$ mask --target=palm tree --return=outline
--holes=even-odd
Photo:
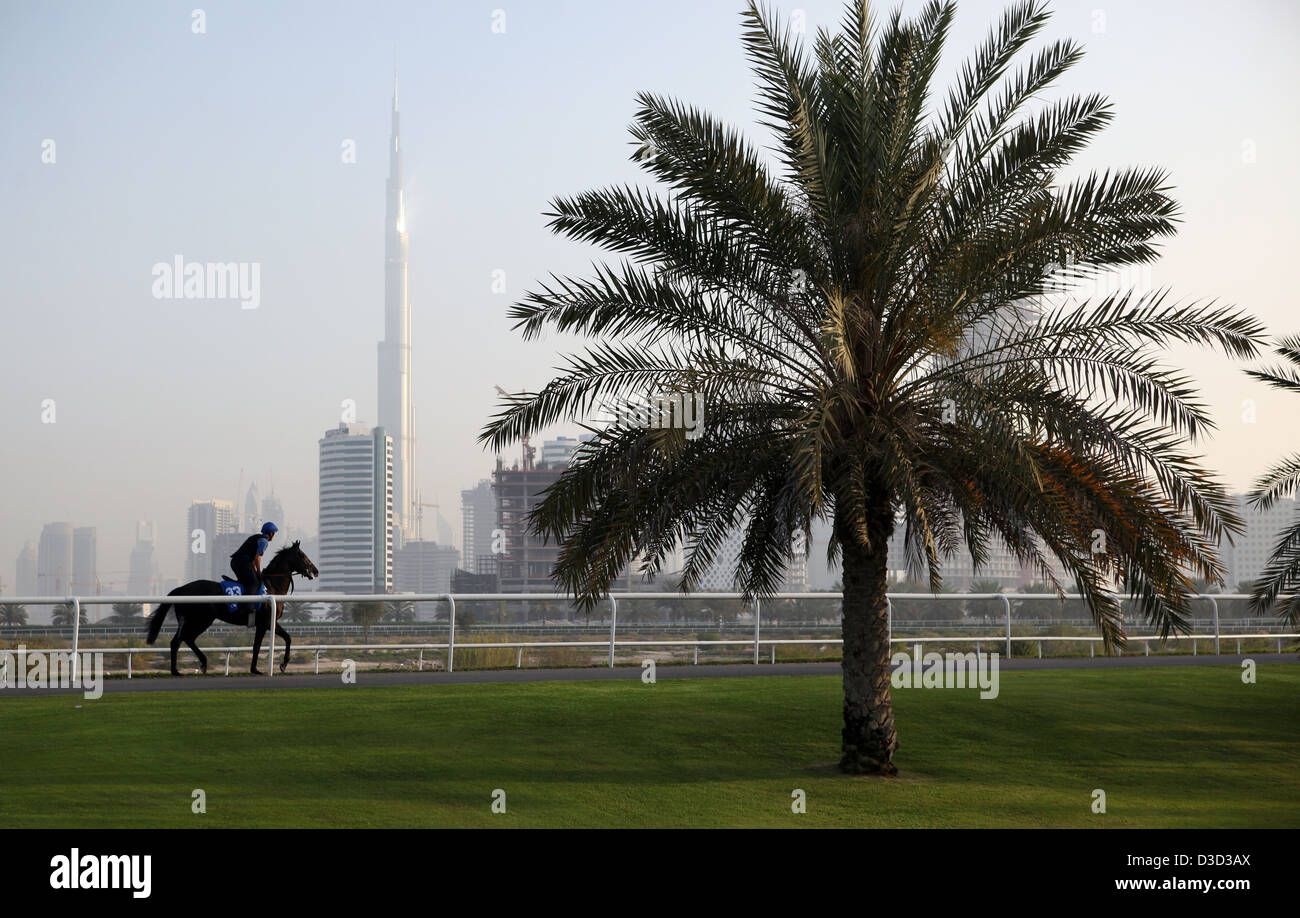
[[[416,621],[416,611],[414,602],[406,600],[401,600],[385,603],[382,620],[394,623],[410,623]]]
[[[73,605],[69,602],[57,604],[52,613],[52,624],[55,626],[68,627],[73,625]],[[86,626],[88,622],[87,614],[85,609],[81,608],[78,616],[81,626]]]
[[[1015,600],[1013,604],[1013,617],[1035,618],[1042,614],[1049,614],[1051,610],[1050,605],[1039,602],[1031,602],[1023,600]],[[1058,591],[1051,583],[1033,582],[1019,588],[1017,592],[1023,594],[1042,594],[1057,593]],[[1064,608],[1062,603],[1057,609]]]
[[[377,601],[361,602],[352,604],[351,613],[351,622],[362,625],[363,631],[363,643],[369,643],[371,627],[383,618],[385,610],[385,603]]]
[[[105,623],[122,624],[144,624],[142,604],[124,603],[113,603],[112,608],[112,614],[105,619]]]
[[[283,619],[290,623],[299,624],[310,623],[313,619],[313,609],[315,604],[294,602],[296,603],[286,603],[284,608]]]
[[[1004,605],[1000,600],[981,599],[965,601],[967,616],[987,618],[993,617],[1000,618],[1004,615]],[[1000,593],[1004,592],[999,581],[988,579],[976,579],[971,582],[967,592],[974,593]]]
[[[1276,602],[1278,614],[1285,616],[1292,628],[1300,627],[1300,514],[1289,528],[1283,531],[1263,572],[1251,586],[1253,607],[1263,612]],[[1290,497],[1300,489],[1300,454],[1295,454],[1278,463],[1259,479],[1249,496],[1250,504],[1261,511],[1268,511],[1279,499]],[[1300,393],[1300,334],[1279,339],[1274,348],[1277,355],[1290,364],[1258,370],[1247,370],[1248,375],[1266,382],[1274,388]],[[1277,600],[1284,592],[1289,594]]]
[[[828,520],[843,569],[843,771],[893,774],[897,738],[890,694],[886,545],[899,519],[909,567],[939,589],[941,559],[963,546],[981,565],[995,537],[1059,589],[1048,563],[1053,555],[1086,598],[1109,652],[1125,643],[1117,585],[1137,597],[1143,613],[1164,632],[1188,626],[1187,570],[1218,579],[1217,540],[1241,526],[1223,489],[1200,466],[1189,442],[1212,426],[1187,378],[1161,365],[1156,351],[1171,342],[1207,345],[1253,357],[1265,338],[1257,320],[1215,303],[1176,303],[1163,290],[1062,301],[1051,293],[1157,257],[1157,240],[1172,235],[1177,211],[1165,171],[1139,167],[1063,180],[1059,172],[1114,115],[1099,94],[1042,103],[1044,91],[1082,57],[1069,39],[1049,44],[1013,73],[1012,61],[1049,18],[1040,0],[1021,2],[1005,13],[941,99],[928,92],[957,4],[932,0],[913,18],[873,19],[864,0],[850,0],[839,32],[819,31],[811,50],[750,0],[742,39],[758,83],[757,110],[774,139],[775,163],[739,133],[697,108],[649,93],[638,95],[633,159],[667,190],[611,187],[552,202],[551,229],[624,257],[584,278],[556,277],[529,293],[510,312],[527,339],[552,329],[596,339],[539,391],[511,395],[480,436],[496,450],[559,423],[580,421],[597,432],[529,517],[535,531],[562,544],[554,575],[562,587],[591,604],[634,557],[651,574],[684,542],[683,588],[694,589],[732,531],[744,533],[734,581],[746,593],[766,596],[778,588],[796,544],[809,544],[813,520]],[[703,435],[636,414],[664,394],[706,406]]]
[[[25,606],[20,603],[0,603],[0,624],[8,626],[21,626],[28,624],[28,613]]]

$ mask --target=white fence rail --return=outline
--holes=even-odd
[[[382,602],[387,603],[439,602],[448,604],[448,640],[430,643],[298,645],[300,652],[315,652],[318,672],[320,652],[419,650],[419,668],[423,670],[425,650],[446,650],[446,671],[454,671],[456,649],[517,649],[520,667],[524,649],[576,647],[608,647],[608,666],[614,667],[616,648],[692,646],[696,663],[700,646],[752,646],[752,663],[759,663],[761,646],[770,646],[773,663],[777,646],[814,644],[823,645],[843,643],[839,638],[762,637],[762,598],[747,599],[753,616],[753,637],[715,640],[691,639],[618,640],[618,601],[667,600],[690,601],[745,600],[741,593],[635,593],[607,594],[610,617],[608,641],[548,641],[456,643],[456,603],[484,601],[543,601],[573,603],[571,596],[555,593],[430,594],[352,594],[306,593],[283,596],[169,596],[3,597],[3,602],[33,605],[71,605],[73,621],[72,654],[79,652],[81,607],[88,605],[125,604],[155,604],[271,603],[273,607],[291,604]],[[1037,643],[1040,658],[1044,641],[1088,642],[1092,657],[1101,636],[1017,635],[1013,634],[1012,601],[1062,601],[1056,594],[1014,593],[889,593],[888,597],[890,644],[974,643],[978,653],[984,643],[1004,644],[1005,657],[1011,658],[1013,641]],[[898,637],[893,636],[893,602],[900,600],[950,601],[999,600],[1004,608],[1005,635]],[[1249,594],[1198,594],[1194,598],[1208,602],[1213,614],[1214,632],[1173,635],[1176,640],[1191,640],[1196,655],[1199,641],[1212,641],[1217,656],[1224,638],[1236,640],[1239,653],[1242,639],[1276,640],[1278,652],[1282,652],[1282,641],[1300,638],[1300,634],[1279,632],[1223,633],[1220,626],[1218,600],[1249,600]],[[94,647],[96,653],[127,655],[128,678],[132,673],[131,661],[136,654],[170,654],[170,648]],[[775,593],[771,600],[840,600],[842,594],[829,592]],[[228,675],[230,653],[252,652],[251,646],[209,648],[212,653],[225,654]],[[1159,635],[1130,635],[1129,643],[1142,643],[1148,655],[1151,643],[1163,641]],[[273,627],[270,631],[268,674],[275,673],[275,636]],[[1082,594],[1065,594],[1064,600],[1083,600]]]

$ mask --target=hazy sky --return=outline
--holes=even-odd
[[[0,439],[0,580],[12,594],[15,555],[53,519],[99,527],[99,568],[107,589],[123,588],[136,519],[157,521],[164,575],[181,576],[190,500],[233,497],[241,475],[283,499],[290,539],[316,532],[318,438],[339,420],[341,401],[355,398],[362,423],[375,423],[376,345],[383,333],[383,218],[393,52],[399,53],[414,332],[418,484],[459,530],[459,490],[488,475],[493,461],[474,440],[496,402],[493,387],[537,388],[556,362],[556,340],[525,344],[509,329],[506,308],[547,272],[584,272],[594,252],[548,235],[541,213],[555,196],[640,178],[626,158],[636,90],[676,95],[752,130],[752,85],[739,41],[740,0],[642,0],[419,3],[203,3],[205,33],[193,32],[195,3],[2,2],[0,17],[0,256],[3,261],[0,367],[7,435]],[[1152,163],[1170,169],[1185,216],[1180,234],[1141,283],[1169,285],[1184,298],[1215,297],[1252,311],[1278,333],[1300,332],[1288,271],[1299,241],[1296,170],[1299,13],[1290,1],[1241,3],[1061,1],[1040,43],[1068,35],[1084,42],[1089,53],[1052,95],[1101,90],[1113,99],[1117,120],[1077,163],[1084,169]],[[1236,490],[1297,445],[1297,402],[1250,381],[1223,357],[1181,351],[1173,357],[1197,376],[1221,429],[1204,454]],[[258,263],[261,298],[256,310],[231,299],[155,299],[152,268],[180,254],[188,261]],[[981,38],[1004,4],[962,2],[939,85]],[[805,0],[778,8],[804,10],[809,29],[840,20],[839,2]],[[506,294],[492,293],[494,270],[505,271]],[[45,399],[54,399],[55,424],[41,422]],[[1256,400],[1254,423],[1242,421],[1245,399]],[[342,161],[348,140],[355,143],[356,163]]]

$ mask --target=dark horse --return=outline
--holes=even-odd
[[[263,639],[270,626],[269,608],[265,604],[239,603],[235,612],[230,612],[221,583],[209,580],[196,580],[171,590],[168,595],[179,596],[215,596],[224,600],[208,604],[186,604],[164,603],[153,613],[148,626],[147,643],[151,645],[156,641],[168,611],[174,608],[179,627],[171,642],[171,673],[176,676],[182,675],[177,668],[177,655],[181,642],[185,643],[197,656],[202,672],[206,673],[207,659],[195,644],[195,639],[204,632],[218,619],[236,625],[247,625],[250,614],[256,615],[256,632],[250,672],[261,676],[257,663]],[[279,596],[292,592],[294,574],[313,579],[320,573],[296,542],[277,551],[262,571],[262,579],[269,593]],[[283,604],[278,604],[274,633],[284,641],[284,656],[280,665],[281,672],[285,672],[290,656],[291,638],[278,621],[284,610]],[[248,607],[254,607],[257,611],[252,613]]]

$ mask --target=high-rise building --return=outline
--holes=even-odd
[[[18,555],[16,563],[16,578],[15,585],[16,595],[26,597],[42,595],[38,591],[38,576],[37,553],[30,542],[25,542],[23,548]]]
[[[454,537],[452,527],[439,508],[434,511],[437,539],[444,546],[454,546]]]
[[[745,528],[739,527],[732,530],[719,546],[713,563],[700,579],[699,591],[733,592],[738,589],[735,583],[735,574],[745,536]],[[808,588],[808,566],[804,557],[793,557],[787,564],[786,575],[780,587],[780,592],[805,592]]]
[[[1234,544],[1229,544],[1226,539],[1220,546],[1221,560],[1227,572],[1226,587],[1227,592],[1236,592],[1239,584],[1256,580],[1261,576],[1283,532],[1295,524],[1300,508],[1300,501],[1293,499],[1280,499],[1266,512],[1250,506],[1248,494],[1231,495],[1237,511],[1245,525],[1245,533],[1234,537]]]
[[[463,569],[472,574],[484,575],[496,573],[495,560],[492,551],[492,531],[497,528],[497,516],[495,498],[491,480],[482,478],[474,488],[461,490]]]
[[[382,426],[370,430],[342,422],[319,441],[320,466],[319,493],[320,557],[314,559],[321,572],[320,589],[327,592],[376,593],[391,592],[393,583],[394,525],[393,488],[393,441]]]
[[[563,470],[544,467],[506,469],[499,458],[492,485],[495,497],[497,524],[503,535],[504,551],[496,557],[501,592],[554,592],[558,589],[552,578],[560,547],[555,541],[545,542],[528,529],[528,517],[535,506],[540,503],[543,491],[559,479]]]
[[[394,579],[395,591],[399,593],[445,593],[451,589],[452,576],[459,564],[459,553],[454,547],[430,541],[410,540],[395,552],[394,567]]]
[[[241,531],[235,531],[219,534],[213,539],[210,547],[211,555],[211,572],[201,579],[210,579],[220,582],[224,576],[234,577],[230,559],[247,537],[252,534]],[[265,557],[263,561],[270,561]]]
[[[408,295],[408,239],[405,221],[397,85],[395,72],[391,122],[385,232],[385,339],[378,344],[378,425],[387,431],[393,442],[393,496],[394,526],[397,544],[416,535],[414,529],[418,513],[415,479],[415,431],[412,372],[412,318]]]
[[[243,506],[242,525],[236,528],[252,531],[260,528],[259,509],[260,497],[257,485],[253,482],[246,493]]]
[[[95,527],[79,527],[73,530],[73,560],[71,590],[73,595],[94,595],[100,592],[97,570],[97,531]]]
[[[540,458],[542,465],[552,468],[566,467],[579,446],[578,439],[561,436],[553,440],[544,441]]]
[[[273,493],[262,500],[262,511],[261,522],[272,521],[281,529],[286,529],[287,525],[284,516],[284,510],[281,500]]]
[[[154,556],[157,539],[156,523],[141,521],[136,524],[136,542],[130,554],[128,573],[128,594],[133,595],[156,595],[161,589],[162,578]]]
[[[136,542],[142,542],[157,543],[157,526],[155,522],[151,521],[137,521],[136,526]]]
[[[544,441],[541,453],[541,463],[550,468],[565,468],[571,463],[575,454],[583,444],[594,439],[595,434],[585,434],[577,438],[561,436],[553,440]]]
[[[226,558],[219,553],[216,543],[219,536],[236,532],[235,510],[231,502],[217,499],[192,501],[187,518],[187,543],[185,577],[187,582],[200,579],[220,579],[220,573],[226,569]]]
[[[37,555],[37,596],[71,596],[71,581],[73,573],[73,526],[67,522],[52,522],[43,527]]]

